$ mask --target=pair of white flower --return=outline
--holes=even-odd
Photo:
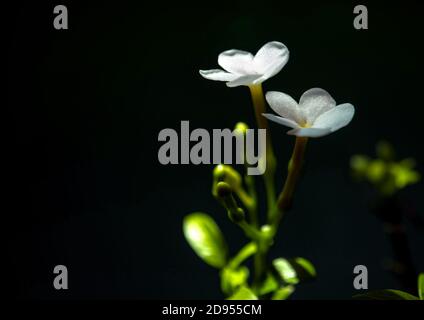
[[[289,95],[279,92],[267,92],[266,99],[270,106],[279,116],[271,114],[262,114],[268,119],[291,128],[287,133],[293,135],[304,137],[320,137],[333,132],[345,126],[352,120],[355,110],[352,104],[346,103],[338,105],[328,92],[319,88],[314,88],[305,92],[298,103]],[[234,49],[222,52],[218,57],[218,64],[224,69],[200,70],[200,74],[207,79],[221,81],[226,81],[229,87],[258,85],[278,73],[288,61],[289,51],[284,44],[275,41],[265,44],[254,56],[248,52]]]

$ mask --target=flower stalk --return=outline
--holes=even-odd
[[[250,223],[256,228],[260,227],[259,226],[258,214],[257,209],[257,195],[254,182],[253,176],[247,175],[246,173],[245,179],[247,190],[248,195],[251,200],[251,205],[252,206],[248,207],[249,219]]]
[[[261,83],[255,85],[250,85],[249,87],[254,107],[257,124],[259,129],[266,129],[266,169],[264,173],[264,180],[266,191],[267,196],[267,200],[268,216],[270,216],[274,208],[275,202],[274,176],[276,167],[276,161],[269,132],[268,123],[267,119],[261,115],[266,111],[266,106],[263,92]]]
[[[268,217],[269,218],[275,207],[275,196],[274,177],[276,166],[276,161],[269,132],[268,122],[266,118],[261,115],[266,111],[266,106],[261,83],[249,86],[257,124],[259,129],[266,129],[266,169],[263,175],[267,199]],[[254,275],[253,290],[258,291],[266,272],[266,256],[268,248],[260,238],[257,242],[257,251],[254,257]]]
[[[248,243],[243,247],[240,250],[228,263],[228,267],[234,269],[238,268],[244,261],[257,252],[257,246],[256,242],[253,241]]]
[[[277,202],[277,206],[276,215],[272,219],[272,224],[277,228],[283,216],[286,211],[290,210],[296,185],[299,178],[304,160],[304,156],[307,143],[308,139],[307,137],[297,137],[295,143],[295,144],[288,168],[288,173],[283,189],[278,198]]]

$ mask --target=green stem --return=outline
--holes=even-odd
[[[265,247],[264,246],[262,242],[257,242],[258,249],[254,257],[254,267],[255,271],[253,284],[252,287],[255,292],[258,292],[266,272],[266,260],[267,248]]]
[[[244,246],[230,261],[227,266],[233,269],[234,269],[238,268],[240,264],[244,262],[249,257],[257,252],[257,246],[256,242],[250,242]]]
[[[237,194],[237,195],[240,200],[248,210],[251,219],[256,219],[256,218],[255,214],[252,218],[252,214],[255,210],[256,205],[256,201],[241,187],[233,191]]]
[[[308,138],[306,137],[297,137],[291,159],[289,163],[288,174],[283,189],[278,198],[277,203],[276,213],[272,220],[272,224],[276,230],[285,212],[289,210],[291,206],[293,200],[293,196],[296,185],[300,175],[304,159],[304,155]]]
[[[263,175],[267,199],[268,219],[269,221],[275,206],[274,174],[276,167],[276,161],[272,146],[271,140],[268,128],[268,121],[262,114],[266,112],[266,105],[261,84],[249,86],[254,107],[257,124],[259,129],[266,129],[266,169]],[[265,244],[261,236],[257,241],[258,250],[254,257],[254,270],[255,270],[253,286],[254,290],[258,290],[266,272],[266,255],[269,247]]]
[[[276,166],[276,161],[272,145],[268,127],[268,121],[262,114],[266,112],[266,106],[261,83],[260,84],[249,86],[254,107],[257,124],[259,129],[266,129],[266,169],[264,175],[264,179],[267,197],[268,213],[268,217],[269,217],[274,208],[275,200],[274,177],[275,170]]]
[[[259,228],[259,223],[257,213],[257,196],[253,176],[247,175],[246,173],[245,180],[248,194],[249,194],[251,201],[252,204],[250,208],[248,208],[249,216],[249,221],[255,228]]]
[[[242,228],[242,230],[245,232],[246,236],[253,240],[257,242],[257,244],[262,241],[263,237],[261,232],[257,229],[248,223],[247,224],[246,220],[242,220],[242,221],[236,223]]]

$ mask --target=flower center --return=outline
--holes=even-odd
[[[302,122],[300,125],[299,123],[300,127],[305,128],[310,128],[312,125],[306,121]]]

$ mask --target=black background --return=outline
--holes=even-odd
[[[379,221],[369,213],[368,205],[371,195],[364,186],[352,182],[349,173],[349,157],[356,153],[374,154],[374,144],[382,137],[393,142],[400,157],[414,156],[418,163],[418,170],[423,172],[422,125],[422,18],[423,6],[411,1],[400,4],[369,4],[369,30],[358,31],[353,28],[353,6],[361,3],[272,1],[245,1],[209,2],[196,5],[128,2],[82,4],[68,1],[57,3],[22,2],[5,12],[9,17],[7,29],[7,98],[5,160],[5,200],[2,214],[6,248],[4,259],[8,292],[14,298],[199,298],[210,299],[221,298],[218,273],[197,258],[183,238],[181,224],[184,214],[199,210],[211,214],[223,230],[233,253],[245,242],[242,232],[228,221],[224,211],[210,195],[212,166],[200,165],[161,166],[157,160],[158,134],[162,128],[179,128],[181,120],[189,120],[191,128],[232,128],[240,119],[254,126],[254,116],[247,87],[227,88],[224,83],[208,81],[199,76],[198,69],[217,68],[217,55],[226,49],[235,48],[255,52],[266,42],[276,40],[286,44],[291,54],[289,62],[279,74],[264,83],[264,89],[282,91],[298,98],[308,88],[321,87],[329,91],[338,103],[349,102],[356,106],[356,115],[349,126],[327,137],[312,140],[308,146],[306,171],[298,189],[294,208],[283,224],[271,256],[304,256],[316,265],[318,280],[298,287],[293,299],[347,299],[356,293],[352,285],[354,265],[362,264],[368,267],[370,288],[399,288],[399,284],[382,267],[382,261],[391,254]],[[273,142],[279,160],[278,189],[282,184],[294,137],[285,135],[285,128],[271,124]],[[424,235],[407,224],[415,264],[418,270],[424,270]],[[69,291],[55,291],[52,285],[54,265],[65,264],[69,271]],[[422,182],[405,190],[402,196],[422,214],[424,206]],[[69,30],[54,30],[53,23],[55,4],[66,4],[69,11]]]

